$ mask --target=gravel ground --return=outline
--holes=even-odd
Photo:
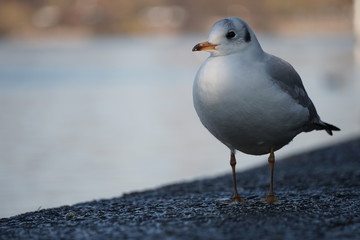
[[[196,181],[171,185],[148,191],[130,193],[118,198],[95,201],[26,213],[9,218],[0,219],[0,239],[167,239],[301,239],[360,239],[360,138],[340,144],[291,157],[277,162],[275,170],[275,191],[280,202],[272,204],[255,203],[266,195],[268,187],[268,167],[265,166],[237,174],[240,193],[249,203],[225,205],[217,205],[217,201],[230,197],[232,188],[231,175],[227,175],[209,179],[201,179]]]

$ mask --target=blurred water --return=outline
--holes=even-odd
[[[208,54],[191,52],[192,45],[207,39],[203,36],[131,37],[108,37],[89,39],[61,39],[30,41],[0,41],[0,217],[7,217],[19,213],[95,199],[114,197],[126,192],[145,189],[184,180],[230,173],[228,150],[208,133],[198,120],[192,105],[192,81],[197,69]],[[351,36],[283,36],[259,35],[264,49],[291,62],[302,77],[306,88],[323,120],[340,127],[342,131],[331,138],[324,132],[315,132],[299,135],[291,144],[276,153],[279,158],[360,135],[360,90],[356,65],[353,61],[354,42]],[[238,169],[242,170],[261,164],[266,164],[266,156],[256,157],[238,153]]]

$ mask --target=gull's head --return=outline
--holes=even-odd
[[[252,51],[262,51],[260,46],[252,30],[247,23],[243,20],[239,18],[234,17],[230,17],[217,21],[212,27],[210,31],[208,41],[204,42],[198,44],[193,47],[192,51],[206,51],[210,52],[214,56],[221,56],[228,55],[241,52]]]

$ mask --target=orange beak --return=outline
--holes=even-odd
[[[212,44],[208,42],[203,42],[201,43],[200,43],[194,46],[192,50],[193,51],[200,51],[211,50],[215,50],[215,49],[217,45],[218,44]]]

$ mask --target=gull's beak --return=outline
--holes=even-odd
[[[219,46],[216,44],[212,44],[208,42],[203,42],[201,43],[200,43],[194,46],[192,50],[193,51],[198,51],[211,50],[215,50],[216,46]]]

